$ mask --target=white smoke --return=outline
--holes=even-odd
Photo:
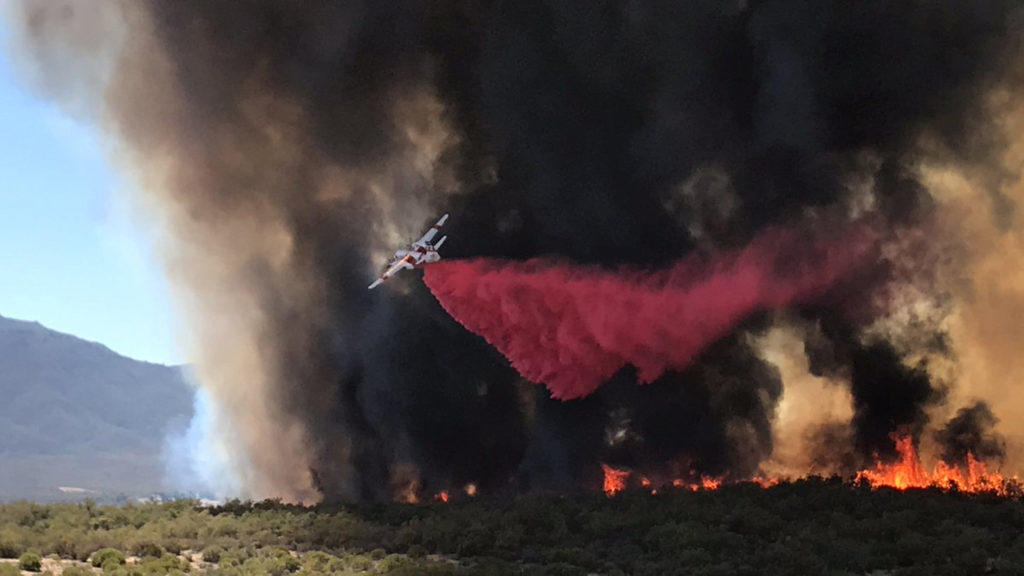
[[[194,386],[193,414],[187,428],[171,431],[165,439],[162,457],[165,467],[167,488],[174,492],[220,500],[241,496],[242,491],[239,480],[232,468],[227,445],[217,428],[219,412],[202,386]]]

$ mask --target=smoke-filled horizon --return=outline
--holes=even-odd
[[[1014,397],[1024,362],[1016,360],[1024,286],[1016,264],[1024,249],[1017,205],[1022,191],[1021,4],[1009,1],[731,2],[349,2],[341,4],[254,2],[238,5],[185,0],[177,2],[11,2],[12,51],[39,90],[109,129],[121,165],[137,178],[150,214],[171,232],[162,248],[189,318],[191,353],[247,495],[299,501],[385,499],[473,484],[483,493],[592,489],[600,485],[601,462],[654,472],[744,478],[761,471],[850,471],[875,457],[895,457],[892,433],[910,433],[933,454],[961,458],[969,451],[1023,472],[1024,404]],[[500,353],[447,316],[416,274],[403,274],[373,293],[364,289],[391,251],[443,211],[452,214],[445,259],[485,258],[513,263],[541,257],[601,270],[659,270],[691,257],[740,251],[770,229],[795,230],[809,222],[840,227],[868,218],[879,233],[878,257],[819,298],[771,303],[787,311],[746,310],[684,365],[671,364],[648,385],[636,386],[635,366],[625,365],[588,397],[564,403],[520,376]]]

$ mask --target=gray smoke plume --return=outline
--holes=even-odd
[[[936,438],[942,446],[942,457],[945,462],[962,465],[968,462],[968,454],[981,461],[1002,461],[1006,456],[1005,441],[1001,435],[993,431],[998,421],[986,403],[977,402],[970,406],[959,409],[954,417],[936,432]]]

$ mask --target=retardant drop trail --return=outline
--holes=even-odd
[[[702,260],[690,258],[658,272],[613,271],[546,260],[517,262],[486,258],[442,261],[424,268],[424,281],[450,316],[497,348],[523,377],[547,386],[553,397],[565,400],[587,396],[625,365],[635,366],[640,383],[652,382],[668,370],[683,370],[710,344],[729,333],[734,326],[757,310],[783,307],[817,297],[853,271],[872,260],[876,240],[871,228],[863,225],[834,228],[827,236],[777,229],[762,234],[742,250]]]

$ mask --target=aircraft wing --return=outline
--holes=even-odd
[[[417,243],[424,244],[429,244],[431,240],[435,237],[448,218],[449,214],[444,214],[420,239]]]
[[[413,258],[411,254],[407,254],[407,255],[393,262],[389,268],[376,280],[372,284],[368,286],[368,289],[373,289],[385,281],[398,272],[403,269],[411,269],[415,267],[411,261]]]

